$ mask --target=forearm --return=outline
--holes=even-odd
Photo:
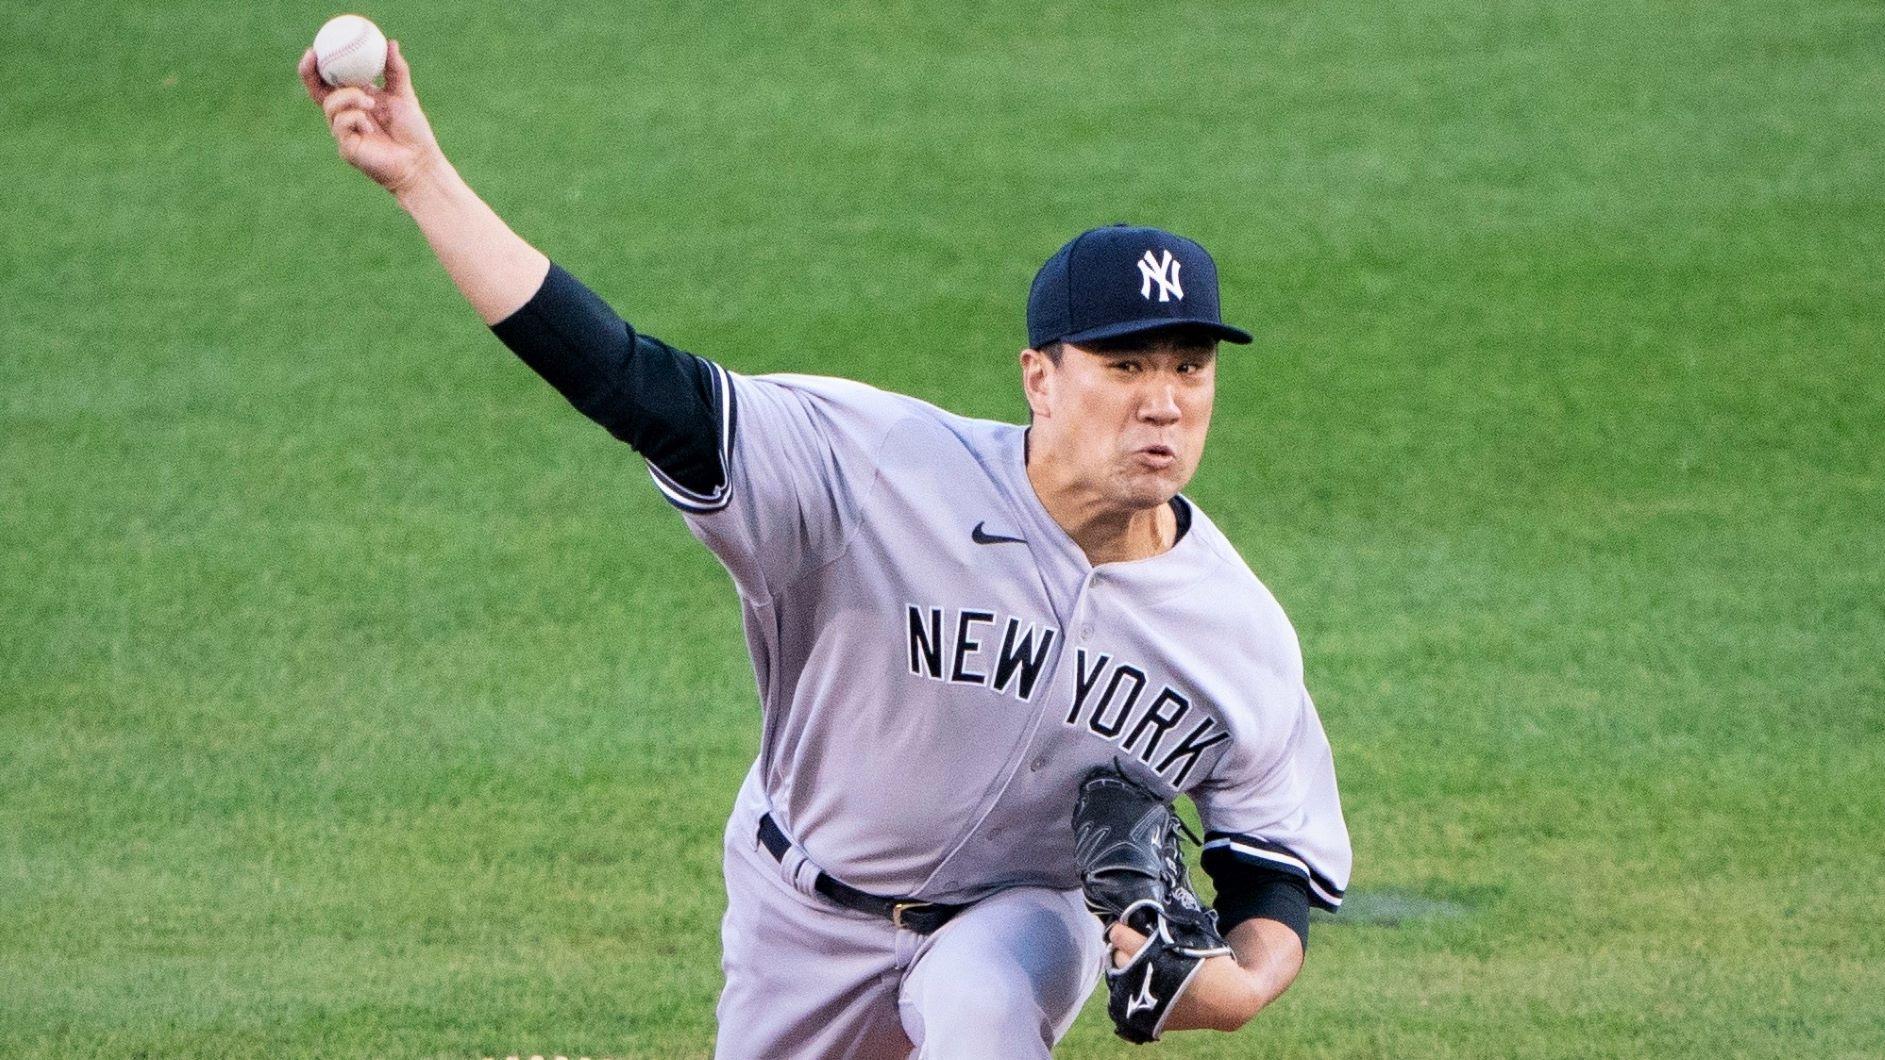
[[[1235,956],[1207,958],[1190,987],[1176,1003],[1165,1027],[1169,1031],[1200,1029],[1236,1030],[1283,993],[1299,974],[1304,961],[1303,943],[1293,928],[1274,920],[1258,918],[1239,923],[1228,935]]]
[[[411,182],[395,192],[398,203],[412,216],[457,288],[487,325],[502,321],[528,302],[543,282],[549,268],[549,258],[518,236],[463,180],[443,155],[436,153],[420,168]]]

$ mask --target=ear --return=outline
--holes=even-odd
[[[1035,418],[1045,418],[1050,415],[1053,378],[1055,366],[1046,354],[1033,348],[1024,348],[1019,355],[1024,394],[1031,412]]]

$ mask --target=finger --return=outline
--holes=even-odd
[[[369,142],[369,138],[364,131],[351,123],[335,129],[335,139],[342,157],[351,164],[358,164],[358,156],[364,145]]]
[[[361,110],[348,110],[341,113],[334,122],[334,131],[336,136],[367,136],[377,131],[376,124]]]
[[[332,134],[338,139],[357,139],[374,134],[379,128],[363,111],[356,109],[348,109],[338,113],[331,123]]]
[[[412,86],[409,66],[404,58],[398,40],[388,40],[388,54],[384,73],[385,91],[391,95],[415,98]]]
[[[298,65],[298,73],[311,99],[321,104],[333,90],[319,76],[315,52],[311,47],[303,55]]]
[[[1117,969],[1126,967],[1146,943],[1146,937],[1123,923],[1115,923],[1107,930],[1107,938],[1112,966]]]
[[[332,91],[322,103],[324,111],[331,123],[340,112],[351,109],[370,110],[376,105],[371,95],[361,88],[349,86]]]

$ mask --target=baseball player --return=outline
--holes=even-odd
[[[1110,983],[1121,1033],[1140,1041],[1191,1028],[1237,1029],[1285,989],[1303,964],[1310,906],[1338,907],[1351,865],[1329,747],[1305,687],[1297,639],[1284,613],[1201,509],[1179,494],[1198,465],[1213,409],[1217,342],[1251,339],[1220,319],[1215,263],[1197,243],[1151,228],[1107,227],[1081,234],[1045,262],[1030,291],[1020,373],[1029,426],[973,420],[855,382],[803,375],[746,377],[635,331],[588,289],[513,232],[459,177],[436,144],[395,41],[383,89],[327,88],[305,55],[300,72],[349,162],[396,195],[478,315],[533,370],[644,458],[657,488],[732,575],[763,706],[761,750],[737,795],[725,836],[724,990],[717,1010],[719,1057],[1046,1057],[1103,975]],[[1108,834],[1176,860],[1172,822],[1085,828],[1078,848],[1069,813],[1137,792],[1155,805],[1190,796],[1205,826],[1203,864],[1216,883],[1214,944],[1189,944],[1155,918],[1091,913]],[[1180,879],[1151,903],[1190,898]],[[1153,950],[1171,963],[1135,971]]]

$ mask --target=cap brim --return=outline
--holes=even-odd
[[[1117,323],[1073,333],[1062,337],[1059,341],[1075,344],[1122,338],[1151,332],[1183,328],[1203,331],[1220,340],[1238,344],[1250,344],[1254,337],[1246,331],[1212,320],[1159,317]]]

